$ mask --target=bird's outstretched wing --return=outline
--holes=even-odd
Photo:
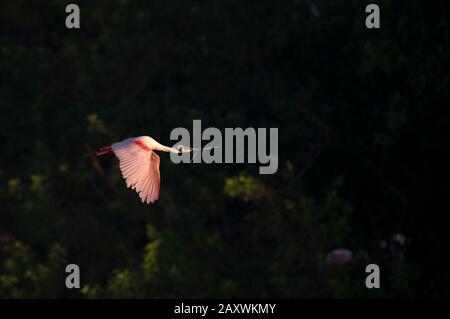
[[[142,202],[152,203],[159,198],[160,186],[160,173],[159,169],[160,165],[160,157],[150,149],[145,147],[140,142],[133,138],[114,144],[111,146],[115,154],[118,158],[120,162],[120,169],[128,187],[130,187],[138,192]]]

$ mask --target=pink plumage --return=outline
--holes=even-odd
[[[179,148],[174,148],[165,146],[159,143],[152,138],[147,136],[129,138],[107,147],[100,148],[96,155],[104,155],[108,153],[113,152],[119,160],[119,164],[122,175],[126,182],[128,188],[134,189],[139,195],[143,203],[153,203],[159,198],[160,190],[160,158],[154,151],[172,152],[176,154],[193,151],[189,148],[184,146],[179,146]]]

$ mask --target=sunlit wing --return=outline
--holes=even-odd
[[[135,143],[135,139],[128,139],[112,145],[113,150],[120,162],[120,169],[128,187],[136,190],[143,202],[152,203],[159,198],[160,186],[160,173],[159,169],[160,163],[160,157],[150,149],[146,148],[141,145]]]

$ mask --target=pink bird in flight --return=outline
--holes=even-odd
[[[142,203],[153,203],[159,198],[160,188],[160,158],[154,151],[170,152],[179,154],[193,151],[193,149],[179,144],[176,148],[162,145],[152,138],[147,136],[129,138],[106,147],[102,147],[96,154],[98,156],[107,154],[113,152],[119,160],[120,169],[125,180],[128,188],[130,187],[136,191],[141,199]]]

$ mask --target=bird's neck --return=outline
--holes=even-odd
[[[174,148],[163,145],[159,143],[158,143],[154,149],[160,151],[167,152],[178,153],[178,151]]]

